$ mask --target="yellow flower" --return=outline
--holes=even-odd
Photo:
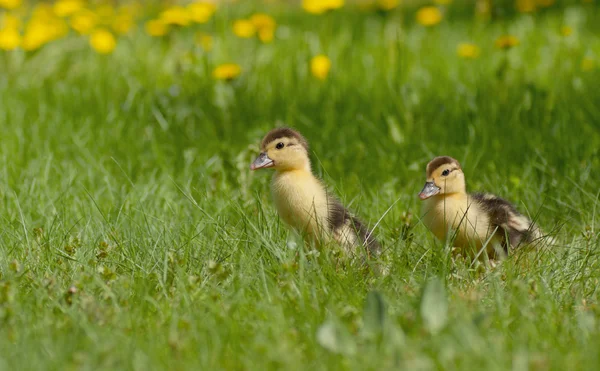
[[[207,52],[212,50],[213,44],[213,40],[212,36],[202,32],[198,32],[195,36],[195,40],[197,44],[201,46]]]
[[[0,8],[3,8],[11,10],[14,9],[18,8],[22,3],[22,0],[0,0]]]
[[[21,19],[17,16],[13,15],[9,13],[5,13],[0,24],[3,28],[10,28],[18,30],[21,26]]]
[[[331,61],[327,56],[323,55],[317,55],[311,59],[310,64],[311,72],[313,76],[321,80],[325,80],[327,77],[331,68]]]
[[[509,49],[520,44],[518,38],[512,35],[505,35],[500,37],[495,41],[495,46],[500,49]]]
[[[16,49],[20,45],[21,41],[21,36],[16,28],[5,28],[0,30],[0,49],[7,51]]]
[[[114,19],[112,23],[112,28],[117,34],[124,35],[130,31],[134,24],[134,20],[132,15],[123,13],[117,15]]]
[[[218,66],[214,69],[212,74],[214,79],[220,80],[224,80],[229,81],[234,79],[239,76],[241,72],[241,68],[239,65],[232,63],[223,64]]]
[[[567,26],[563,26],[560,31],[562,35],[566,37],[570,36],[573,32],[573,29],[571,27]]]
[[[522,13],[527,13],[534,12],[536,9],[536,0],[516,0],[516,10]]]
[[[68,34],[68,27],[65,21],[50,14],[46,13],[46,9],[45,6],[38,6],[34,11],[32,17],[25,28],[21,46],[24,50],[29,51],[37,49],[49,42],[63,37]]]
[[[189,10],[191,21],[198,23],[204,23],[208,22],[214,13],[215,13],[216,9],[215,5],[210,3],[196,2],[198,3],[193,3],[187,6],[188,12]]]
[[[236,20],[233,25],[233,31],[236,36],[243,38],[249,38],[253,37],[256,32],[256,29],[254,25],[251,21],[241,19],[243,20]]]
[[[385,11],[389,11],[396,8],[399,5],[400,1],[398,0],[377,0],[376,4],[378,8]]]
[[[467,59],[475,59],[479,57],[480,53],[480,49],[477,45],[470,43],[460,43],[457,48],[457,52],[458,56]]]
[[[71,17],[70,22],[71,26],[74,30],[80,34],[89,34],[93,30],[97,23],[97,19],[95,14],[89,10],[82,10]]]
[[[90,44],[95,51],[101,54],[110,54],[115,49],[116,45],[116,40],[112,33],[104,29],[100,29],[93,32],[90,37]]]
[[[154,37],[158,37],[163,36],[167,34],[169,30],[169,26],[163,21],[159,19],[155,19],[157,20],[151,20],[146,22],[145,25],[145,30],[147,34]]]
[[[310,13],[317,14],[321,14],[326,12],[330,10],[334,10],[343,7],[344,3],[344,0],[302,0],[302,6],[304,10]]]
[[[172,6],[160,14],[160,18],[165,24],[170,25],[187,26],[191,21],[190,16],[187,10],[180,6]]]
[[[441,22],[442,18],[442,14],[440,10],[436,7],[432,6],[427,6],[419,9],[416,15],[417,22],[425,26],[433,26]]]
[[[270,16],[262,13],[257,13],[250,17],[250,21],[254,26],[258,33],[258,36],[261,41],[267,43],[273,40],[276,27],[276,23],[274,19]]]
[[[595,61],[593,58],[589,57],[584,57],[581,63],[581,70],[587,72],[593,70],[595,66]]]
[[[59,0],[54,3],[53,10],[56,15],[60,17],[66,17],[74,14],[80,10],[84,7],[83,1],[79,0]]]

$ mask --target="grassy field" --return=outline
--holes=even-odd
[[[195,30],[184,29],[159,39],[136,31],[120,39],[112,55],[96,55],[85,38],[69,36],[29,53],[18,50],[0,53],[0,370],[57,369],[173,369],[407,369],[568,370],[600,368],[600,235],[598,231],[600,168],[600,9],[594,4],[551,7],[533,15],[521,14],[490,20],[474,20],[471,7],[449,6],[441,23],[429,28],[416,23],[412,8],[383,13],[343,9],[315,16],[294,8],[245,3],[220,9],[203,29],[215,36],[210,53],[194,45]],[[299,129],[312,144],[314,169],[351,209],[372,225],[382,218],[376,232],[385,249],[382,260],[391,267],[388,276],[376,276],[338,254],[336,248],[309,250],[279,221],[270,198],[270,173],[248,171],[263,134],[282,123]],[[418,192],[424,182],[425,164],[435,155],[451,155],[463,163],[470,191],[490,191],[507,198],[557,236],[558,245],[548,251],[520,251],[494,270],[474,269],[466,259],[454,259],[420,222]],[[258,11],[271,13],[279,25],[272,43],[235,37],[231,30],[231,21]],[[318,53],[329,56],[333,67],[323,82],[310,74],[309,60]],[[210,75],[217,64],[237,62],[243,71],[233,82],[217,81]],[[459,58],[455,49],[462,42],[473,42],[482,50],[476,59]],[[506,51],[495,47],[496,40],[503,35],[514,35],[520,43]]]

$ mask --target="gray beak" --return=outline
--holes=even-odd
[[[269,168],[274,166],[275,164],[273,160],[271,160],[265,152],[262,152],[255,160],[251,165],[249,169],[254,170],[265,168]]]
[[[440,192],[440,188],[435,185],[434,182],[426,182],[422,190],[419,194],[420,199],[423,200],[438,194]]]

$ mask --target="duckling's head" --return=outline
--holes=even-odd
[[[437,195],[444,195],[456,193],[465,193],[466,191],[465,179],[464,174],[459,163],[456,159],[446,156],[441,156],[435,158],[428,163],[426,171],[426,183],[419,195],[420,199],[424,200]]]
[[[298,132],[289,128],[276,128],[269,132],[262,141],[261,146],[261,153],[251,165],[251,170],[269,168],[273,168],[279,171],[302,170],[310,170],[310,162],[308,152],[308,144],[305,138]]]

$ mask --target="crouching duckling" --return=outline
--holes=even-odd
[[[289,128],[278,128],[269,132],[261,142],[261,153],[251,165],[251,170],[270,168],[275,170],[271,185],[272,194],[274,202],[281,219],[297,231],[318,243],[325,242],[332,238],[339,243],[346,249],[355,252],[355,247],[365,246],[368,254],[376,254],[379,249],[379,244],[362,222],[341,205],[339,201],[327,191],[323,184],[312,173],[309,155],[309,147],[305,138],[298,132]]]
[[[420,199],[424,200],[423,221],[436,237],[443,241],[453,240],[453,246],[465,249],[471,254],[478,254],[486,242],[487,253],[490,258],[505,257],[511,249],[516,248],[522,244],[531,244],[535,242],[540,242],[546,238],[538,227],[528,218],[518,212],[514,206],[502,198],[489,194],[467,194],[464,174],[458,161],[450,157],[442,156],[434,158],[426,167],[426,185],[419,194]]]

